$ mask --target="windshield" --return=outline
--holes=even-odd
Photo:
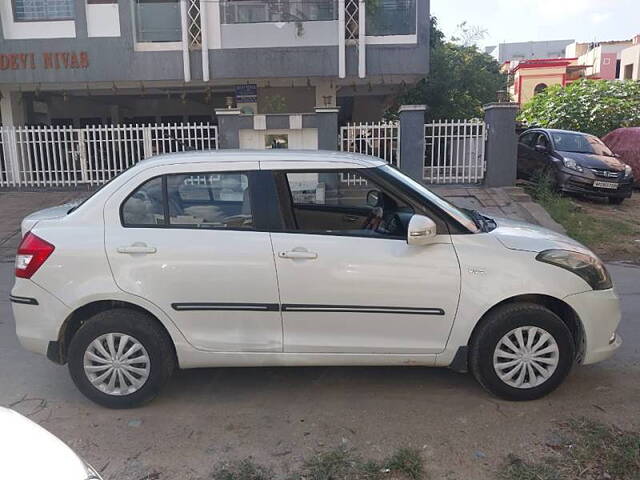
[[[466,213],[432,192],[422,185],[404,174],[392,166],[386,165],[379,168],[384,172],[392,176],[412,190],[418,193],[428,201],[447,213],[471,232],[475,233],[479,233],[480,229],[474,220]]]
[[[594,136],[576,133],[558,132],[553,132],[552,135],[553,140],[556,150],[560,151],[580,153],[591,154],[606,156],[614,156],[610,149],[598,138]]]

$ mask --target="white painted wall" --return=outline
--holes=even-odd
[[[283,129],[255,131],[257,130],[241,129],[239,132],[240,149],[250,149],[265,150],[265,136],[270,135],[288,134],[288,149],[318,150],[318,133],[317,129],[307,128],[308,129],[294,130]]]
[[[302,23],[302,33],[298,34],[298,28],[295,23],[263,23],[225,24],[221,25],[221,34],[222,48],[253,48],[286,47],[321,46],[338,45],[338,21],[313,21]]]
[[[88,37],[118,37],[121,35],[119,14],[119,7],[117,3],[112,4],[86,4],[86,10]]]
[[[31,22],[14,22],[14,18],[11,0],[0,0],[0,15],[5,39],[37,39],[60,38],[76,38],[75,21]]]

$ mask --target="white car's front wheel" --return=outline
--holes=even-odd
[[[575,359],[575,343],[571,333],[566,325],[555,313],[540,305],[528,303],[515,303],[502,306],[489,313],[475,333],[471,343],[469,363],[471,371],[480,384],[486,389],[497,396],[510,400],[531,400],[539,398],[556,389],[563,381],[570,371]]]
[[[74,336],[69,347],[68,366],[72,379],[81,392],[94,402],[109,408],[129,408],[139,406],[153,399],[169,379],[175,367],[175,358],[170,339],[154,319],[140,312],[126,309],[114,309],[97,314],[85,322]]]

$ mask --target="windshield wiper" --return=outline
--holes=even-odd
[[[491,219],[481,214],[478,210],[466,209],[464,210],[469,214],[471,218],[479,229],[483,232],[488,232],[492,230],[497,226],[495,222]]]

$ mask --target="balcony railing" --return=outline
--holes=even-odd
[[[378,0],[367,2],[366,25],[366,29],[367,35],[372,36],[407,35],[411,35],[416,33],[416,0]]]
[[[337,19],[337,0],[294,0],[290,1],[284,0],[267,1],[253,0],[231,0],[221,2],[222,16],[223,23],[228,24],[279,22],[330,21]]]
[[[181,41],[181,20],[180,5],[178,0],[135,0],[135,4],[136,38],[138,42],[177,42]]]

